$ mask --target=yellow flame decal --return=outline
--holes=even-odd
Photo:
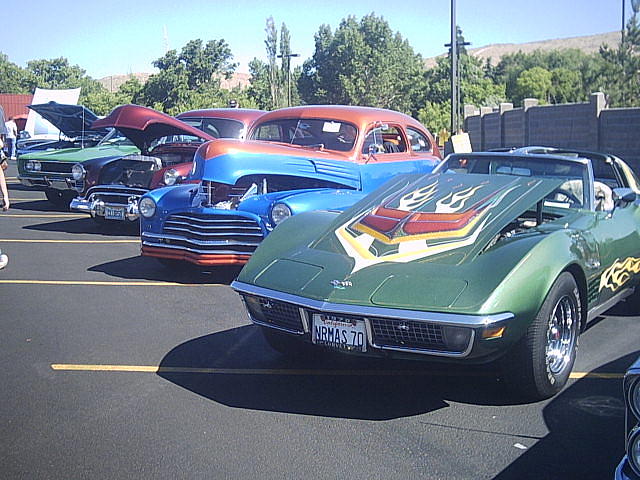
[[[605,270],[601,276],[600,281],[599,291],[605,288],[609,288],[613,293],[626,283],[632,276],[632,274],[640,273],[640,258],[629,257],[621,261],[618,258],[610,267]]]

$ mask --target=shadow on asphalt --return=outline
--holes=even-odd
[[[262,337],[259,327],[248,325],[193,339],[174,348],[163,358],[158,375],[179,386],[218,403],[237,408],[328,417],[381,421],[426,414],[447,407],[452,402],[483,406],[510,406],[518,403],[489,367],[479,367],[417,362],[370,359],[345,355],[321,353],[316,357],[292,361],[274,352]],[[493,480],[528,479],[562,480],[610,478],[624,451],[624,408],[621,378],[591,379],[574,380],[558,395],[547,402],[542,411],[549,433],[536,443],[496,476]],[[594,373],[622,373],[636,359],[640,350],[595,369]],[[171,367],[261,370],[253,373],[177,373],[161,369]],[[284,369],[300,373],[287,375],[272,371]],[[423,424],[429,425],[426,416]],[[487,425],[487,433],[493,429]]]
[[[622,393],[622,379],[584,379],[576,381],[554,398],[542,411],[549,433],[496,476],[493,480],[536,479],[563,480],[567,479],[596,480],[611,478],[616,467],[624,453],[624,404]],[[639,356],[640,350],[619,358],[593,371],[597,373],[624,373],[628,367]]]
[[[52,203],[45,199],[41,200],[31,201],[22,201],[18,199],[13,199],[11,205],[11,209],[14,210],[36,212],[56,212],[60,213],[69,212],[69,208],[60,207],[56,206]]]
[[[236,278],[242,267],[221,267],[206,269],[197,267],[186,262],[178,268],[165,266],[153,258],[138,256],[104,263],[91,267],[89,271],[101,272],[117,278],[132,280],[164,281],[191,284],[215,283],[228,285]]]
[[[316,356],[292,360],[273,351],[266,342],[257,326],[248,325],[196,338],[174,348],[162,360],[159,375],[168,380],[199,395],[232,407],[319,416],[372,420],[386,420],[423,414],[449,406],[447,401],[459,401],[481,405],[508,405],[513,403],[491,368],[368,358],[321,352]],[[247,369],[267,369],[263,374],[211,374],[162,372],[162,367]],[[269,373],[272,369],[294,371],[300,374],[289,375]]]
[[[47,232],[65,233],[74,234],[90,234],[108,236],[139,236],[139,225],[136,223],[126,223],[114,221],[113,223],[99,223],[87,216],[86,218],[77,218],[69,220],[50,222],[24,226],[23,229]]]

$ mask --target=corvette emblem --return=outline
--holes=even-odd
[[[345,280],[342,281],[335,279],[330,282],[330,283],[334,288],[339,289],[344,289],[348,287],[352,287],[353,285],[351,281]]]

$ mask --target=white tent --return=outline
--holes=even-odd
[[[63,104],[77,104],[81,88],[58,90],[53,90],[36,88],[34,94],[32,102],[34,105],[46,103],[53,101]],[[25,129],[31,137],[48,138],[57,139],[60,133],[58,129],[34,111],[30,110],[28,116]]]

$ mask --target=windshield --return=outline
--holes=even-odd
[[[180,117],[179,120],[206,133],[215,138],[243,138],[245,133],[244,124],[240,121],[231,119],[215,118],[206,118],[200,117],[186,118]]]
[[[327,119],[280,119],[262,123],[255,128],[251,139],[284,143],[312,147],[319,147],[331,150],[342,151],[352,151],[357,137],[357,129],[353,124]]]
[[[545,204],[563,208],[587,208],[590,204],[590,189],[584,187],[590,185],[590,175],[587,163],[578,161],[564,160],[560,158],[547,156],[483,155],[461,154],[455,154],[450,156],[434,170],[434,173],[449,172],[475,174],[504,175],[519,176],[539,178],[560,178],[565,181],[545,200]]]
[[[114,146],[133,146],[134,144],[126,137],[120,132],[116,129],[111,128],[109,132],[98,144],[98,146],[103,146],[107,145]]]

